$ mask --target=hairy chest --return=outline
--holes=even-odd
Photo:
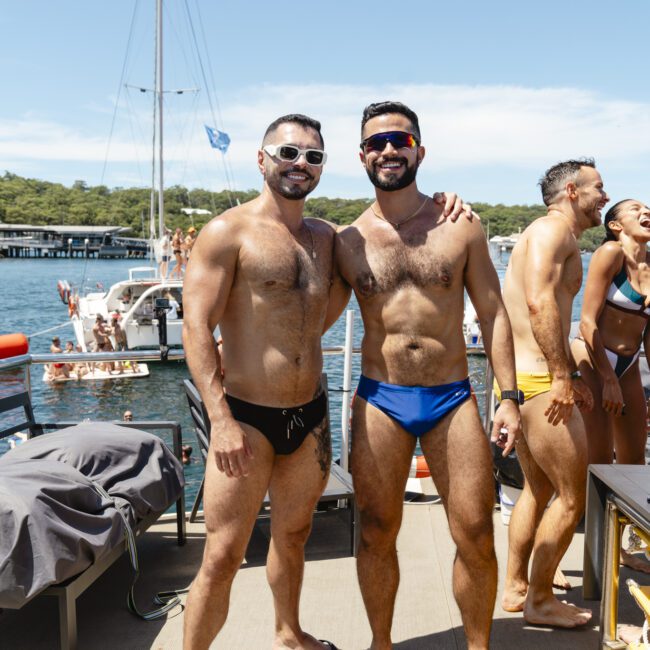
[[[332,263],[332,247],[321,237],[309,237],[305,243],[290,237],[279,237],[264,237],[246,242],[240,253],[235,285],[241,288],[270,299],[275,297],[326,296],[331,283]]]
[[[450,289],[461,279],[464,266],[464,255],[452,247],[445,248],[438,242],[431,241],[432,236],[418,241],[401,240],[397,241],[380,241],[357,247],[349,261],[348,278],[356,292],[361,298],[371,298],[378,295],[393,293],[403,288],[412,287],[426,291],[445,291]]]

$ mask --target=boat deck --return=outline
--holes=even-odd
[[[404,520],[398,543],[401,567],[401,583],[397,599],[393,630],[394,648],[401,650],[456,649],[466,648],[460,615],[451,590],[451,574],[454,552],[442,505],[425,502],[405,505]],[[354,558],[346,557],[350,530],[339,519],[327,517],[317,520],[308,547],[300,616],[304,629],[318,637],[332,640],[342,650],[358,650],[369,646],[370,632],[356,578]],[[79,648],[96,650],[135,649],[181,649],[183,614],[170,615],[167,620],[144,622],[128,613],[125,603],[131,572],[126,556],[89,588],[77,601]],[[260,521],[254,532],[245,563],[234,581],[229,618],[214,646],[231,650],[256,650],[271,647],[274,621],[271,593],[266,581],[264,561],[268,540],[268,522]],[[188,541],[185,547],[176,546],[173,520],[154,524],[138,542],[141,572],[136,592],[139,607],[146,610],[155,591],[189,586],[198,568],[203,550],[204,527],[201,521],[188,525]],[[567,593],[566,600],[594,609],[594,624],[579,630],[555,630],[525,625],[520,614],[507,614],[496,606],[491,645],[494,649],[532,650],[597,648],[598,601],[584,603],[581,590],[583,534],[577,532],[561,566],[575,588]],[[50,650],[58,646],[58,616],[56,599],[41,596],[20,610],[5,610],[0,617],[0,646],[9,649]],[[502,583],[507,550],[507,527],[502,524],[498,511],[494,513],[495,535],[499,568],[499,587]],[[620,597],[619,622],[641,624],[642,614],[626,592]],[[631,573],[623,569],[621,584]]]

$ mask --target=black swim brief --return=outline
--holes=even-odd
[[[287,408],[269,407],[250,403],[226,394],[226,399],[235,420],[245,423],[259,430],[270,442],[276,454],[285,455],[291,454],[299,448],[309,433],[326,418],[327,404],[325,392],[321,392],[319,396],[310,402],[299,406]]]

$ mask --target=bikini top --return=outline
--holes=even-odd
[[[645,307],[645,301],[647,297],[639,293],[631,286],[626,273],[625,263],[622,268],[614,278],[609,288],[606,300],[607,304],[616,309],[637,315],[649,319],[650,317],[650,307]]]

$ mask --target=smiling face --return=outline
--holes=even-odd
[[[322,166],[309,165],[303,153],[294,162],[288,162],[260,150],[258,154],[258,164],[267,184],[272,191],[290,200],[300,200],[306,197],[318,185],[322,171]],[[264,140],[264,145],[271,144],[278,146],[283,145],[292,145],[301,149],[322,149],[322,144],[318,132],[311,128],[306,128],[296,123],[283,123]]]
[[[641,202],[634,200],[627,200],[621,204],[616,213],[616,218],[608,222],[606,227],[620,240],[622,236],[626,236],[639,242],[646,242],[650,241],[650,208]]]
[[[609,201],[609,198],[605,192],[602,179],[598,171],[594,168],[587,166],[582,166],[580,170],[578,178],[575,184],[579,209],[589,222],[590,227],[599,225],[602,221],[601,215],[601,211]]]
[[[376,187],[384,191],[395,191],[406,187],[413,183],[416,177],[418,168],[424,156],[425,149],[421,146],[395,148],[389,141],[382,151],[372,151],[362,150],[360,154],[361,161],[371,182]],[[369,119],[364,126],[362,134],[363,141],[376,134],[396,131],[414,134],[413,126],[407,117],[398,113],[388,113]]]

